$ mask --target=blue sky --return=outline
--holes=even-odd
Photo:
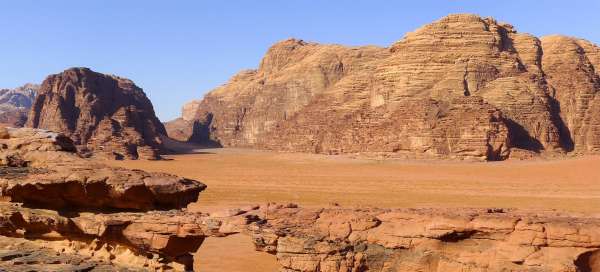
[[[229,77],[242,69],[255,68],[270,45],[277,41],[293,37],[315,42],[354,45],[374,45],[387,46],[399,39],[407,32],[450,13],[475,13],[511,23],[521,32],[527,32],[539,36],[550,34],[563,34],[587,39],[600,44],[600,1],[506,1],[427,1],[357,0],[353,1],[315,0],[253,0],[174,1],[134,0],[58,0],[46,1],[24,0],[0,0],[0,87],[11,88],[30,82],[41,82],[46,75],[60,72],[68,67],[85,66],[99,72],[114,74],[132,79],[149,95],[160,118],[164,121],[177,117],[183,104],[188,100],[200,98],[207,91],[226,82]]]

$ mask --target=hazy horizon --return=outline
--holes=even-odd
[[[473,13],[512,24],[517,31],[532,34],[539,37],[552,34],[572,36],[600,44],[600,21],[595,13],[600,9],[600,2],[586,1],[547,1],[543,3],[510,1],[493,4],[472,1],[456,2],[421,1],[417,3],[388,3],[384,1],[359,1],[348,3],[341,1],[288,1],[284,2],[270,1],[253,2],[235,1],[209,3],[193,1],[180,1],[175,4],[169,4],[158,1],[109,1],[95,2],[57,1],[45,2],[26,0],[16,2],[0,3],[0,14],[4,19],[0,28],[0,58],[3,64],[0,68],[0,88],[13,88],[29,83],[40,83],[47,75],[58,73],[70,67],[88,67],[95,71],[125,77],[132,80],[148,94],[161,121],[168,121],[179,116],[181,106],[187,101],[200,98],[208,91],[227,82],[228,78],[241,70],[256,68],[265,52],[273,43],[290,38],[296,38],[312,42],[351,45],[375,45],[385,47],[402,38],[404,34],[451,13]]]

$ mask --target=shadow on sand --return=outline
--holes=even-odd
[[[165,136],[161,136],[163,143],[164,149],[161,155],[171,155],[194,154],[215,154],[214,152],[210,152],[206,150],[217,148],[222,148],[218,145],[210,146],[178,141]]]

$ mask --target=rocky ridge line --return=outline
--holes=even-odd
[[[349,47],[311,43],[293,39],[281,41],[270,48],[256,70],[243,71],[230,79],[228,83],[211,91],[203,99],[185,104],[181,119],[166,124],[170,135],[178,140],[234,146],[332,154],[349,153],[372,154],[403,158],[439,158],[489,160],[505,159],[509,157],[525,158],[537,155],[558,156],[568,152],[579,154],[598,153],[600,140],[599,94],[600,90],[599,64],[600,47],[587,41],[565,37],[538,37],[516,31],[512,25],[469,14],[453,14],[411,32],[388,48],[372,47]]]

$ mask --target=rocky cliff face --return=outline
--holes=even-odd
[[[583,40],[558,36],[549,36],[541,39],[544,50],[544,54],[542,58],[542,63],[547,80],[558,105],[560,117],[564,122],[564,136],[568,148],[581,152],[600,152],[600,51],[600,47]]]
[[[24,125],[27,119],[27,115],[32,105],[40,85],[31,84],[27,84],[23,86],[15,89],[0,89],[0,124],[6,124],[4,125],[19,127]]]
[[[449,15],[410,33],[388,48],[368,47],[350,47],[314,44],[292,39],[278,43],[269,49],[257,70],[244,71],[233,77],[227,84],[208,93],[200,102],[194,101],[185,106],[183,122],[171,125],[168,132],[177,131],[180,140],[215,141],[225,146],[246,146],[282,150],[328,153],[381,153],[399,157],[476,159],[491,160],[508,158],[511,148],[538,153],[556,154],[570,151],[597,152],[599,140],[597,108],[599,50],[597,46],[585,41],[560,37],[539,39],[531,35],[519,33],[510,25],[468,14]],[[188,129],[194,124],[202,129]]]
[[[61,132],[72,138],[77,146],[83,151],[90,151],[96,155],[120,159],[124,158],[131,159],[144,158],[153,159],[158,157],[162,144],[159,134],[166,134],[164,127],[155,115],[153,106],[142,90],[130,80],[110,75],[106,75],[94,72],[86,68],[71,68],[59,74],[49,76],[41,85],[38,95],[33,104],[26,125],[33,128],[41,128]]]

